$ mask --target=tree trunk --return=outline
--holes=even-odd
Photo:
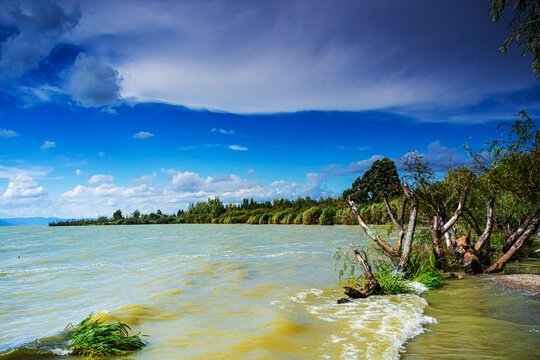
[[[366,281],[363,288],[357,286],[353,287],[344,287],[345,291],[345,295],[349,296],[351,298],[365,298],[372,295],[376,295],[381,293],[381,288],[379,284],[373,275],[370,267],[366,260],[362,256],[357,250],[355,246],[351,242],[350,246],[361,268],[365,275]],[[340,298],[337,303],[343,303],[348,302],[348,299]]]
[[[401,248],[404,235],[404,231],[403,227],[395,218],[392,210],[385,194],[383,190],[382,192],[381,190],[380,195],[383,199],[388,214],[392,222],[396,228],[398,232],[396,239],[395,251],[397,254],[401,254]],[[405,205],[405,201],[402,206],[401,213],[403,213],[403,208]]]
[[[484,231],[475,244],[474,248],[477,252],[481,251],[485,244],[489,242],[493,226],[493,199],[489,199],[486,205],[487,209],[486,210],[486,227]]]
[[[407,184],[403,181],[402,186],[405,194],[408,199],[411,203],[409,221],[408,225],[407,232],[403,246],[403,250],[400,262],[399,263],[397,269],[398,272],[402,272],[406,268],[412,247],[416,223],[418,212],[418,201],[415,195],[409,188]]]
[[[439,217],[435,216],[433,220],[432,227],[433,248],[435,257],[437,261],[442,259],[444,258],[444,254],[443,250],[441,246],[441,234],[439,230]]]
[[[373,233],[369,227],[364,221],[360,215],[358,211],[355,203],[348,197],[347,201],[350,209],[355,215],[361,227],[368,236],[389,256],[393,264],[397,264],[399,260],[399,256],[391,245],[377,235]]]
[[[514,233],[513,233],[509,236],[508,237],[503,247],[503,251],[508,251],[518,237],[520,237],[527,228],[532,220],[534,216],[530,215],[532,216],[527,217]]]
[[[444,236],[447,231],[452,228],[459,218],[463,210],[465,203],[467,195],[468,188],[464,187],[461,194],[457,207],[453,215],[446,223],[442,224],[443,219],[439,215],[435,215],[432,222],[431,227],[433,242],[434,254],[437,261],[444,258],[444,252],[441,245],[442,236]],[[444,214],[444,206],[440,211],[436,211],[437,214]]]
[[[483,272],[487,273],[491,273],[498,272],[502,271],[506,262],[512,258],[521,247],[526,240],[535,233],[540,224],[540,215],[537,213],[534,218],[532,218],[527,227],[521,234],[518,239],[502,257],[490,267]]]
[[[373,276],[370,265],[367,262],[361,255],[356,248],[351,242],[350,245],[351,249],[364,273],[365,277],[368,279],[373,278]]]
[[[441,234],[443,234],[454,225],[460,216],[463,210],[467,195],[467,187],[465,187],[462,191],[458,205],[457,209],[455,211],[454,215],[444,224],[440,230]]]

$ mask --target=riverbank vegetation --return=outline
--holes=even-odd
[[[373,245],[383,255],[388,268],[380,272],[373,271],[366,257],[350,245],[362,275],[353,287],[345,287],[345,294],[352,298],[360,298],[375,294],[390,293],[400,286],[399,281],[413,281],[413,263],[418,262],[412,256],[413,246],[420,246],[420,253],[432,252],[429,258],[419,262],[434,266],[424,266],[417,281],[424,282],[435,269],[448,271],[457,269],[470,273],[493,273],[502,271],[509,260],[518,256],[525,243],[537,234],[540,224],[540,131],[533,120],[523,111],[516,115],[515,121],[498,125],[504,131],[501,138],[487,142],[484,147],[476,151],[465,145],[471,160],[459,166],[453,166],[443,173],[436,171],[419,153],[411,152],[401,159],[405,173],[401,180],[402,202],[398,217],[386,198],[387,191],[383,189],[379,194],[382,199],[394,231],[384,238],[372,229],[363,217],[354,200],[355,192],[350,190],[347,196],[347,203],[366,235],[373,240]],[[408,216],[408,224],[403,223]],[[350,268],[350,262],[344,268]],[[343,302],[349,299],[339,299]]]
[[[259,202],[249,199],[245,199],[239,203],[223,204],[219,198],[209,199],[205,202],[201,202],[190,204],[187,210],[180,210],[175,214],[164,214],[160,210],[147,214],[142,214],[137,210],[126,216],[119,209],[110,217],[102,216],[96,219],[84,219],[54,222],[48,225],[53,226],[115,225],[177,224],[250,224],[254,225],[263,224],[333,225],[356,225],[357,223],[353,213],[340,198],[330,198],[317,200],[307,197],[294,200],[284,199],[279,199],[271,201]],[[383,202],[367,202],[360,207],[361,214],[372,224],[384,224],[389,220]],[[399,205],[399,200],[391,200],[391,205],[396,209]]]

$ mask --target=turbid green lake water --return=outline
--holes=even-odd
[[[102,314],[104,318],[123,321],[148,336],[148,347],[119,359],[397,359],[537,359],[540,346],[540,301],[524,292],[503,289],[486,277],[448,282],[443,288],[418,295],[378,296],[341,305],[335,303],[342,294],[334,271],[333,244],[345,247],[353,240],[360,247],[369,243],[357,227],[215,225],[156,225],[152,226],[38,227],[0,227],[0,359],[73,358],[59,335],[67,324],[79,322],[91,312]]]

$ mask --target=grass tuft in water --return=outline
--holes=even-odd
[[[376,275],[376,279],[377,279],[384,295],[391,295],[407,293],[411,292],[411,288],[407,286],[409,281],[405,280],[402,274],[395,272],[391,266],[379,271]]]
[[[422,283],[429,289],[435,289],[442,285],[443,281],[441,273],[437,270],[435,258],[433,254],[424,248],[417,248],[412,251],[409,258],[407,273],[407,279],[411,281],[416,281]]]
[[[437,269],[435,259],[431,251],[424,246],[420,245],[412,249],[409,259],[407,268],[405,273],[398,273],[385,257],[381,255],[380,259],[369,259],[366,253],[362,254],[365,259],[371,263],[375,278],[381,287],[382,294],[391,295],[409,293],[414,291],[409,284],[412,282],[420,282],[429,289],[434,289],[442,285],[443,281],[442,275]],[[362,284],[365,280],[364,276],[355,277],[357,263],[350,253],[345,251],[338,246],[335,246],[334,254],[335,268],[336,272],[339,272],[339,281],[348,278],[353,283]]]
[[[139,338],[140,333],[130,335],[131,329],[128,325],[121,322],[116,322],[109,324],[104,324],[100,319],[92,320],[94,314],[92,313],[76,326],[69,324],[65,330],[71,333],[70,339],[73,346],[73,354],[91,357],[99,357],[118,354],[123,354],[130,351],[140,350],[147,343]]]

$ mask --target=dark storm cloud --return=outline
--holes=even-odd
[[[69,74],[69,78],[67,86],[67,93],[75,100],[84,106],[96,106],[96,107],[114,104],[119,97],[120,83],[120,78],[117,71],[109,65],[100,63],[94,58],[81,53],[77,57],[73,66]]]
[[[28,70],[36,67],[42,59],[49,55],[52,49],[60,40],[62,36],[74,28],[80,20],[81,14],[78,6],[73,6],[70,12],[66,12],[62,7],[49,0],[38,0],[23,2],[4,2],[0,4],[0,23],[2,28],[3,40],[0,45],[0,78],[11,78],[20,76]]]
[[[158,100],[194,107],[202,107],[241,112],[265,112],[316,109],[360,110],[419,104],[435,104],[443,106],[459,106],[480,100],[490,93],[516,89],[516,84],[531,85],[535,80],[529,69],[529,60],[513,52],[505,56],[498,53],[498,48],[507,34],[505,25],[491,23],[488,1],[472,1],[457,3],[450,1],[277,1],[271,2],[231,1],[219,2],[211,1],[157,2],[137,1],[85,3],[83,9],[91,15],[83,18],[73,37],[96,53],[110,59],[122,74],[126,74],[123,95],[141,100]]]
[[[64,21],[74,29],[64,37],[101,63],[116,69],[123,78],[120,96],[138,101],[160,101],[197,108],[206,108],[245,113],[293,111],[302,110],[341,110],[398,109],[400,113],[407,113],[408,108],[427,112],[423,120],[433,121],[430,111],[444,110],[444,121],[461,121],[462,113],[452,111],[480,103],[494,94],[521,91],[534,86],[536,80],[529,69],[530,59],[521,57],[516,49],[503,57],[497,49],[508,34],[505,24],[491,24],[488,1],[388,1],[323,1],[311,0],[262,2],[258,1],[187,1],[98,0],[79,2],[82,14],[79,23]],[[69,8],[71,2],[64,2],[63,9]],[[114,91],[113,80],[107,89]],[[74,9],[72,18],[78,20]]]

